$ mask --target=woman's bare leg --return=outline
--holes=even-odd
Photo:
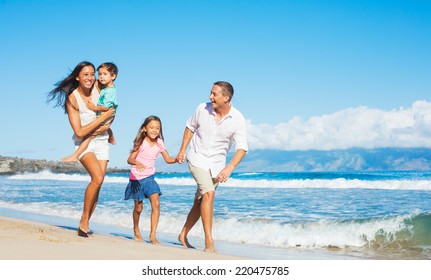
[[[87,171],[91,178],[91,180],[87,187],[85,191],[84,200],[83,211],[79,227],[80,231],[87,233],[90,231],[89,222],[91,216],[95,209],[97,205],[100,189],[102,185],[104,178],[107,165],[107,161],[98,161],[93,153],[87,153],[81,158],[81,162]]]
[[[103,174],[103,178],[102,185],[106,174],[107,166],[109,161],[105,160],[98,160],[99,165],[102,170]],[[91,218],[91,217],[95,210],[97,205],[100,192],[101,188],[101,186],[100,186],[95,197],[95,200],[93,200],[93,203],[89,218]]]

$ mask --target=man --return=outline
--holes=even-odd
[[[205,237],[205,251],[217,253],[212,236],[213,210],[215,191],[219,183],[226,182],[235,168],[244,157],[248,150],[248,146],[246,138],[246,124],[245,119],[239,111],[231,105],[231,100],[234,93],[234,89],[230,83],[220,81],[213,84],[209,98],[211,102],[207,103],[203,103],[198,106],[193,116],[187,121],[180,150],[177,157],[179,163],[183,163],[186,157],[186,149],[190,142],[190,148],[187,152],[187,158],[190,171],[194,178],[197,184],[197,189],[194,202],[183,228],[179,236],[179,241],[187,248],[195,248],[188,243],[187,235],[201,216]],[[236,151],[230,163],[226,165],[226,156],[232,144],[235,145]]]

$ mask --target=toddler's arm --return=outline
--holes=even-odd
[[[86,105],[88,109],[89,109],[95,112],[105,112],[109,110],[109,107],[99,106],[94,105],[92,102],[88,101]]]

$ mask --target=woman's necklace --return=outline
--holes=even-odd
[[[91,102],[91,91],[90,94],[88,96],[82,92],[83,91],[78,88],[78,92],[81,97],[86,105],[87,104],[90,102]]]

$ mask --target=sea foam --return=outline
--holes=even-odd
[[[400,246],[431,246],[430,240],[419,236],[418,229],[431,226],[431,215],[417,212],[408,214],[364,219],[342,220],[338,219],[282,224],[275,221],[259,219],[214,218],[213,235],[216,240],[238,243],[283,248],[302,248],[306,249],[323,248],[381,247]],[[73,218],[78,223],[81,213],[81,207],[60,206],[57,207],[51,204],[15,204],[1,202],[0,207],[35,213],[40,213],[53,216]],[[108,207],[99,207],[92,220],[96,223],[124,228],[132,233],[131,204],[130,207],[121,211],[117,208],[113,211]],[[186,215],[174,213],[168,213],[162,212],[157,232],[178,235],[186,219]],[[149,209],[145,209],[141,218],[141,231],[148,232],[150,227],[149,216]],[[201,223],[197,223],[188,235],[199,238],[203,238],[203,231]],[[421,224],[411,222],[417,219]],[[417,218],[424,215],[427,219]]]
[[[353,189],[357,188],[362,189],[403,190],[431,190],[431,180],[417,179],[366,180],[338,178],[334,179],[286,179],[282,180],[260,179],[249,179],[249,177],[260,173],[241,173],[235,178],[231,178],[223,185],[228,187],[249,188],[273,188],[296,189],[304,188],[309,189],[315,188],[332,189]],[[8,179],[15,180],[48,180],[71,181],[78,181],[89,182],[91,178],[87,175],[79,174],[59,174],[48,171],[43,171],[36,173],[26,173],[9,176]],[[162,175],[156,174],[156,181],[160,184],[174,186],[195,186],[195,180],[189,176],[179,175],[166,178]],[[105,177],[105,183],[116,183],[127,184],[128,180],[127,175],[121,176],[113,176],[109,175]]]

